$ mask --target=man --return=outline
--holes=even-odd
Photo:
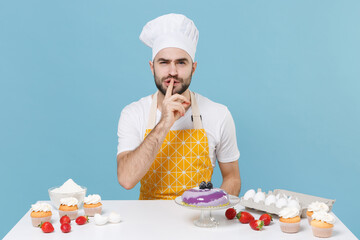
[[[217,158],[223,179],[221,188],[233,195],[239,195],[241,183],[238,165],[238,159],[240,155],[237,145],[234,122],[227,108],[200,95],[192,92],[188,89],[198,63],[194,61],[196,48],[198,40],[198,30],[192,21],[183,15],[177,14],[167,14],[148,22],[144,27],[139,39],[152,48],[152,59],[149,63],[158,91],[153,95],[145,97],[125,107],[121,114],[118,129],[118,140],[117,171],[119,183],[126,189],[132,189],[140,180],[141,184],[139,199],[173,199],[183,193],[187,189],[197,186],[203,181],[210,181]]]

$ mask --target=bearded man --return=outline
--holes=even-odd
[[[117,173],[119,184],[129,190],[141,181],[140,195],[139,199],[174,199],[186,190],[197,186],[202,182],[211,181],[212,174],[217,160],[223,179],[220,187],[230,194],[238,196],[240,192],[241,184],[238,162],[240,155],[237,145],[235,126],[232,116],[226,106],[212,101],[205,97],[188,90],[198,63],[194,60],[199,33],[193,21],[180,14],[168,14],[159,17],[147,23],[140,34],[140,40],[152,49],[152,59],[149,63],[158,91],[154,94],[143,98],[126,106],[121,113],[118,126]]]

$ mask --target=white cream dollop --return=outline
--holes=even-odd
[[[331,214],[324,211],[318,211],[313,213],[312,218],[313,219],[320,221],[326,222],[330,224],[334,224],[335,222],[335,217]]]
[[[275,195],[271,194],[267,196],[265,200],[265,205],[268,206],[274,203],[276,203],[276,199]]]
[[[326,204],[322,202],[316,201],[317,202],[313,202],[309,205],[307,210],[310,211],[314,212],[321,211],[329,212],[329,208]]]
[[[45,212],[51,211],[51,207],[48,203],[38,202],[32,205],[31,206],[31,211],[38,212],[42,211]]]
[[[103,216],[99,214],[95,214],[94,216],[94,220],[96,225],[103,225],[107,223],[109,219],[107,216]]]
[[[84,203],[87,204],[96,204],[100,202],[101,200],[101,199],[100,195],[96,194],[91,194],[93,195],[88,195],[88,196],[84,198]]]
[[[253,189],[248,190],[245,194],[244,197],[245,200],[253,199],[255,195],[255,190]]]
[[[292,218],[298,216],[299,216],[299,209],[298,209],[294,207],[287,207],[283,208],[279,213],[279,217],[280,216],[284,218]]]
[[[118,213],[114,212],[111,212],[108,217],[109,222],[112,223],[119,223],[121,221],[121,217]]]
[[[51,192],[58,193],[70,193],[77,192],[85,190],[84,189],[73,181],[72,179],[68,179],[61,187],[53,189]]]
[[[72,197],[67,197],[69,198],[61,198],[60,200],[60,204],[63,205],[70,206],[74,206],[78,204],[78,200],[76,198]]]

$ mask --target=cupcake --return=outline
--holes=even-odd
[[[92,194],[94,195],[90,195],[84,198],[84,203],[83,207],[84,209],[85,215],[92,217],[96,214],[96,213],[101,214],[102,208],[101,198],[100,195],[96,194]]]
[[[308,207],[306,212],[309,224],[312,220],[312,214],[315,212],[320,211],[329,212],[329,208],[326,204],[322,202],[316,201],[317,202],[312,202]]]
[[[333,227],[335,222],[335,217],[331,214],[324,211],[317,211],[319,212],[314,212],[312,215],[312,219],[311,224],[314,237],[327,238],[332,236]]]
[[[45,203],[38,202],[38,203],[32,205],[31,207],[31,211],[30,215],[32,220],[32,224],[34,227],[38,227],[41,223],[42,222],[50,222],[52,214],[51,210],[51,206],[49,204]]]
[[[285,207],[280,211],[279,216],[280,216],[279,221],[281,230],[286,233],[295,233],[299,231],[300,227],[300,221],[301,221],[300,217],[300,213],[298,208],[294,207]]]
[[[60,199],[60,203],[59,212],[60,218],[65,215],[66,215],[72,220],[76,219],[78,214],[78,201],[76,198],[72,197],[67,197],[69,198],[64,198]]]

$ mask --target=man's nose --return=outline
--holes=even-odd
[[[171,63],[170,65],[169,74],[173,76],[176,76],[177,74],[177,68],[175,63]]]

